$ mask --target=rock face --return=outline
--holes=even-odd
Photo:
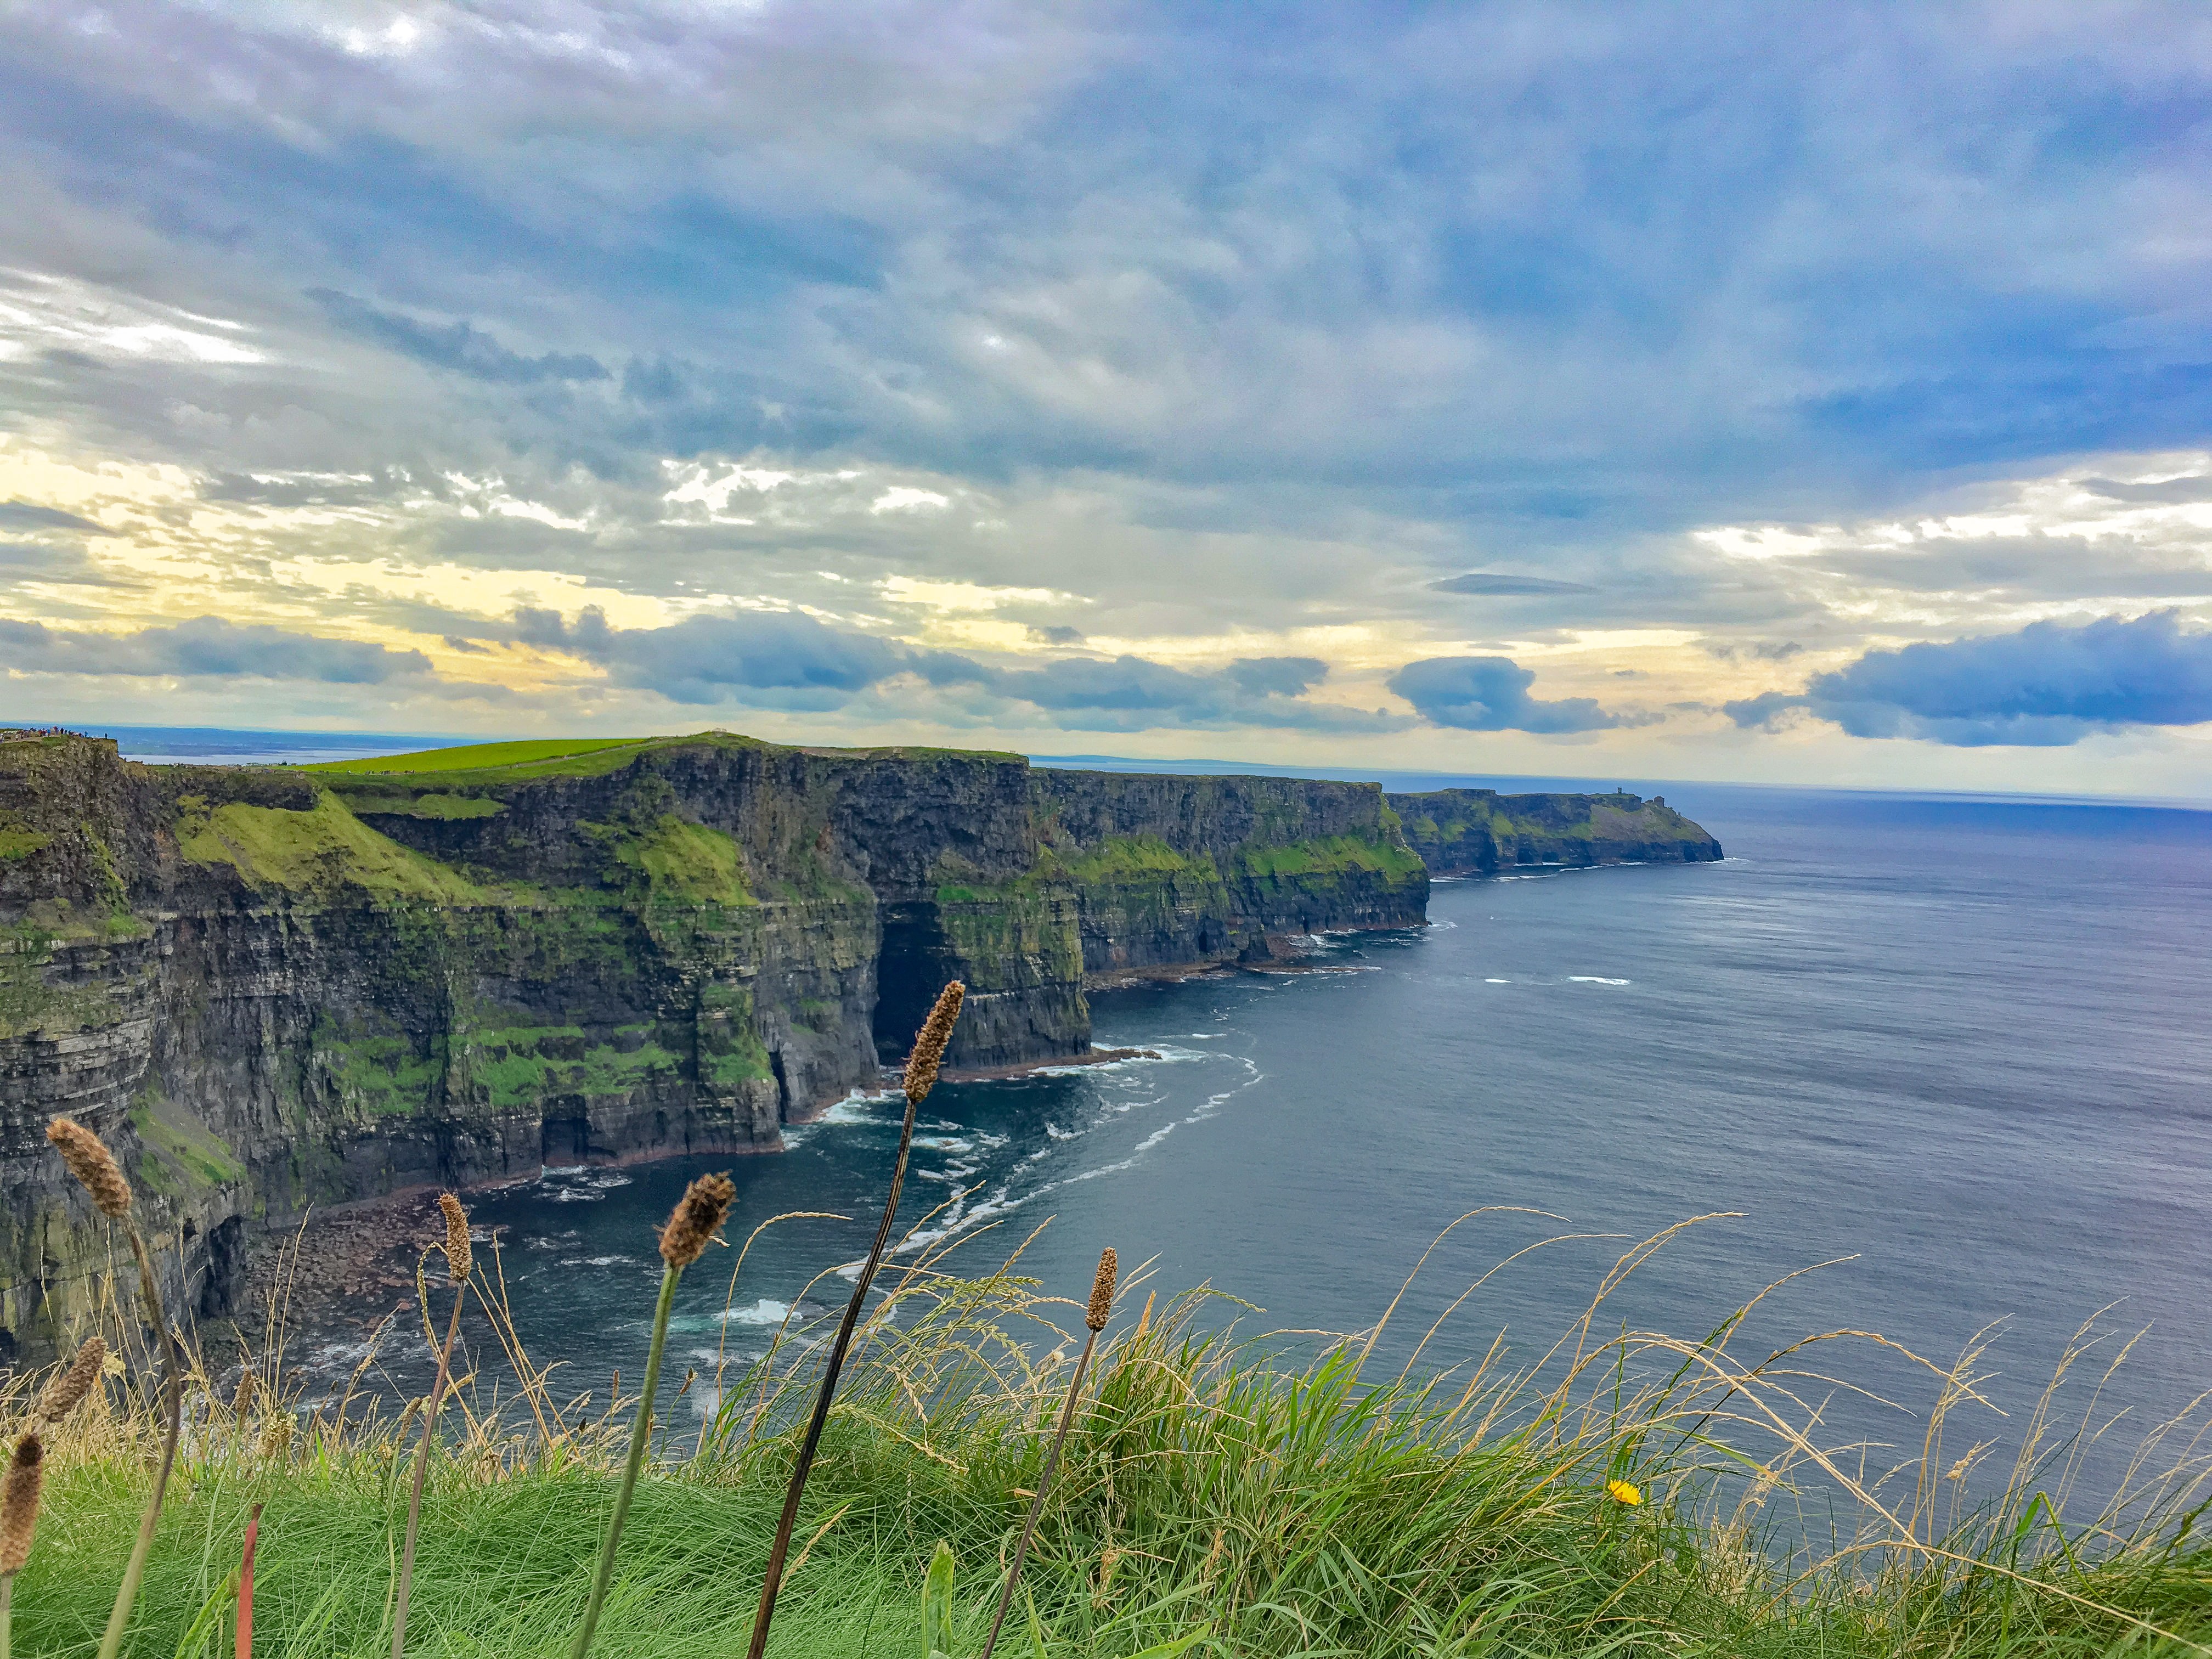
[[[1518,867],[1717,860],[1723,855],[1720,843],[1699,826],[1666,805],[1662,796],[1644,799],[1623,791],[1610,794],[1503,794],[1487,789],[1449,789],[1425,793],[1389,793],[1386,801],[1401,819],[1404,835],[1433,875],[1492,875]]]
[[[1659,803],[1620,797],[1383,796],[1376,785],[1257,777],[1190,778],[1034,769],[1021,757],[941,750],[802,750],[714,732],[638,743],[501,744],[318,769],[151,768],[120,760],[112,743],[61,733],[0,734],[0,1360],[49,1354],[92,1304],[122,1247],[68,1180],[42,1131],[64,1111],[98,1131],[125,1163],[175,1307],[228,1312],[252,1235],[324,1206],[432,1182],[455,1186],[591,1160],[778,1149],[782,1131],[896,1062],[945,980],[969,986],[948,1066],[978,1070],[1079,1055],[1090,1046],[1088,988],[1144,971],[1270,957],[1287,934],[1421,924],[1431,868],[1455,874],[1521,863],[1718,856],[1711,839]]]
[[[221,1314],[236,1291],[249,1235],[323,1206],[427,1182],[460,1184],[588,1160],[776,1149],[781,1132],[896,1060],[945,979],[970,987],[948,1065],[982,1069],[1079,1054],[1090,1046],[1087,976],[1267,956],[1271,934],[1420,923],[1428,878],[1375,786],[1268,779],[1182,779],[1037,771],[1019,757],[920,750],[808,751],[716,734],[611,745],[501,745],[441,753],[412,769],[149,768],[119,760],[112,743],[57,733],[0,742],[0,1358],[49,1352],[88,1308],[121,1249],[44,1143],[45,1122],[64,1111],[99,1131],[125,1164],[177,1305]]]

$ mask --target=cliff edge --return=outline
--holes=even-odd
[[[1284,933],[1420,924],[1429,880],[1375,785],[1266,778],[1182,779],[1041,771],[1018,756],[917,750],[805,750],[719,732],[638,742],[497,744],[312,769],[150,767],[120,760],[113,743],[55,732],[0,738],[0,1359],[50,1350],[89,1304],[118,1248],[45,1146],[45,1122],[67,1111],[105,1136],[132,1174],[179,1305],[222,1315],[236,1292],[249,1235],[320,1204],[535,1172],[545,1164],[778,1148],[781,1127],[880,1077],[948,978],[970,988],[948,1065],[980,1070],[1079,1056],[1091,1046],[1087,983],[1115,973],[1266,958]]]
[[[0,732],[0,1361],[50,1352],[90,1305],[120,1246],[66,1179],[42,1133],[64,1111],[101,1133],[133,1177],[176,1307],[229,1312],[252,1236],[319,1205],[535,1173],[545,1164],[778,1149],[782,1131],[895,1064],[945,981],[970,988],[947,1066],[976,1072],[1079,1057],[1091,1048],[1090,988],[1136,975],[1275,957],[1288,935],[1422,924],[1430,877],[1523,865],[1719,856],[1712,839],[1656,799],[1456,792],[1387,797],[1374,783],[1047,770],[1013,755],[910,749],[838,750],[782,747],[721,732],[672,738],[484,744],[310,768],[152,767],[121,760],[112,742],[58,732]]]

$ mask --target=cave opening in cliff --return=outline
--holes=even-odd
[[[885,904],[880,908],[881,941],[877,965],[877,995],[872,1030],[879,1061],[889,1066],[902,1062],[910,1051],[913,1040],[945,982],[960,975],[958,963],[943,927],[938,906],[930,902]]]

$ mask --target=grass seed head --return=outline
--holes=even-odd
[[[132,1190],[110,1152],[94,1133],[68,1117],[56,1117],[47,1125],[47,1136],[76,1179],[88,1190],[100,1211],[118,1221],[127,1217],[132,1206]]]
[[[243,1420],[252,1407],[254,1393],[255,1373],[249,1365],[242,1370],[232,1404],[234,1419]]]
[[[723,1223],[735,1196],[734,1186],[725,1174],[703,1176],[693,1182],[679,1201],[660,1236],[659,1250],[665,1262],[681,1271],[696,1261]]]
[[[470,1274],[472,1257],[469,1223],[466,1212],[453,1194],[440,1193],[438,1202],[444,1215],[446,1228],[444,1250],[448,1261],[450,1279],[456,1285],[464,1283]]]
[[[902,1089],[909,1102],[919,1105],[934,1085],[964,997],[964,983],[955,980],[945,986],[918,1035],[903,1074]]]
[[[14,1575],[27,1565],[33,1544],[43,1476],[43,1445],[36,1433],[27,1433],[18,1441],[5,1478],[4,1492],[0,1494],[0,1575]]]
[[[1109,1246],[1102,1253],[1086,1313],[1086,1326],[1093,1334],[1103,1330],[1108,1321],[1115,1292],[1118,1270],[1115,1251]]]
[[[51,1381],[40,1396],[34,1412],[35,1419],[49,1424],[59,1424],[82,1402],[101,1375],[107,1349],[104,1340],[96,1336],[88,1339],[79,1349],[70,1365]]]

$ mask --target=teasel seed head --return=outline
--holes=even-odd
[[[903,1074],[902,1089],[909,1102],[917,1105],[927,1097],[934,1085],[964,997],[964,983],[955,980],[945,986],[918,1035]]]
[[[33,1546],[43,1475],[43,1446],[36,1433],[27,1433],[18,1441],[5,1477],[4,1492],[0,1492],[0,1575],[14,1575],[26,1565]]]
[[[691,1182],[660,1235],[659,1249],[665,1263],[681,1271],[696,1261],[722,1224],[735,1197],[735,1188],[726,1174],[703,1176]]]
[[[1115,1251],[1109,1246],[1102,1254],[1086,1314],[1085,1324],[1093,1334],[1101,1331],[1108,1322],[1117,1277],[1117,1260]]]
[[[107,1352],[104,1340],[96,1336],[88,1339],[79,1349],[70,1365],[51,1380],[39,1400],[33,1414],[36,1420],[58,1425],[86,1398],[100,1378]]]
[[[445,1253],[447,1258],[451,1281],[457,1285],[464,1283],[469,1276],[472,1258],[469,1222],[466,1212],[454,1194],[448,1192],[440,1194],[438,1201],[444,1216],[446,1225]]]
[[[126,1218],[132,1206],[132,1190],[110,1152],[94,1133],[68,1117],[56,1117],[47,1125],[47,1136],[76,1179],[89,1192],[98,1209],[112,1219]]]

